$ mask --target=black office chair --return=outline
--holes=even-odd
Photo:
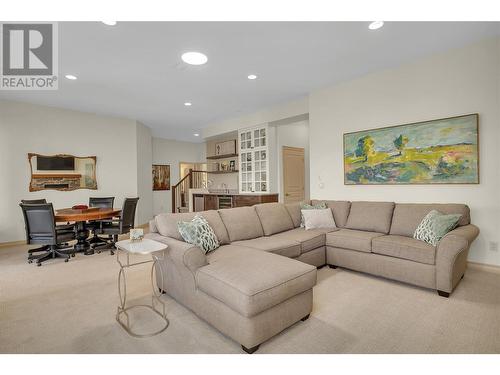
[[[33,199],[31,200],[21,200],[21,203],[24,204],[40,204],[47,203],[46,199]],[[43,245],[43,246],[35,248],[29,249],[28,252],[28,260],[30,256],[30,254],[32,254],[37,252],[46,251],[47,251],[48,247],[48,245]]]
[[[89,207],[112,208],[113,208],[114,202],[115,197],[90,197],[89,200]]]
[[[113,209],[114,201],[115,197],[89,197],[89,207],[109,208]],[[93,237],[89,241],[90,245],[94,247],[98,244],[102,244],[111,241],[111,238],[103,239],[98,236],[95,229],[100,228],[99,221],[91,221],[86,224],[87,228],[93,232]]]
[[[74,253],[72,247],[61,245],[75,239],[75,233],[74,226],[68,225],[56,226],[53,207],[51,203],[29,204],[20,203],[22,210],[25,223],[26,236],[27,244],[42,244],[47,246],[45,253],[37,255],[29,254],[28,261],[30,263],[36,261],[37,266],[41,266],[42,262],[53,258],[60,257],[65,258],[66,263]]]
[[[47,203],[46,199],[37,199],[27,200],[25,199],[20,201],[23,204],[42,204]],[[27,250],[29,255],[34,253],[43,251],[47,251],[47,250],[49,246],[47,245],[43,245],[43,246]],[[73,226],[68,223],[68,228],[72,228]],[[64,227],[63,225],[56,227],[60,229]],[[64,246],[68,244],[66,243],[64,244],[60,244]]]
[[[21,203],[24,204],[42,204],[47,203],[46,199],[34,199],[32,200],[21,200]]]
[[[110,254],[113,255],[114,253],[115,244],[118,240],[118,235],[125,234],[129,232],[134,226],[136,208],[139,198],[125,198],[119,219],[107,220],[103,220],[99,221],[100,227],[96,231],[97,234],[110,235],[114,239],[106,244],[106,245],[95,248],[99,254],[101,249],[110,249]]]

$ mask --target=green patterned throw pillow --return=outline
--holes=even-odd
[[[184,240],[188,243],[198,246],[206,253],[214,250],[219,247],[219,242],[214,231],[205,218],[201,215],[197,215],[189,222],[180,221],[177,224],[179,232]]]
[[[318,209],[324,209],[328,208],[326,203],[324,202],[322,202],[315,205],[301,203],[301,210]],[[301,220],[300,227],[305,227],[305,221],[304,217],[301,212]]]
[[[438,243],[447,233],[455,228],[462,215],[456,214],[445,215],[435,210],[431,210],[424,218],[415,231],[414,238],[428,243],[436,247]]]

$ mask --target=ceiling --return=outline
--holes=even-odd
[[[139,120],[153,129],[153,135],[181,140],[202,141],[192,135],[210,124],[306,96],[311,90],[351,79],[372,72],[393,67],[441,51],[458,47],[500,34],[500,22],[387,22],[383,28],[373,31],[367,28],[369,22],[120,22],[115,26],[107,26],[100,22],[61,22],[59,26],[59,75],[74,74],[79,80],[72,81],[61,78],[58,91],[0,91],[0,99],[23,101]],[[208,64],[200,66],[188,66],[179,58],[183,52],[195,50],[208,55]],[[252,81],[247,79],[248,74],[258,74],[258,79]],[[191,107],[183,106],[186,101],[193,102]]]

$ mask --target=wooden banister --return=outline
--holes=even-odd
[[[181,179],[178,183],[172,186],[172,212],[174,213],[179,212],[181,208],[188,208],[189,193],[189,189],[197,188],[201,188],[205,177],[208,172],[189,169],[188,174]]]

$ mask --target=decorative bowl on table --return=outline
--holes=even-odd
[[[80,204],[78,205],[71,206],[73,207],[71,208],[76,210],[77,209],[84,210],[89,208],[88,205]]]
[[[141,241],[144,237],[144,230],[141,228],[135,228],[130,230],[130,240],[133,241]]]

